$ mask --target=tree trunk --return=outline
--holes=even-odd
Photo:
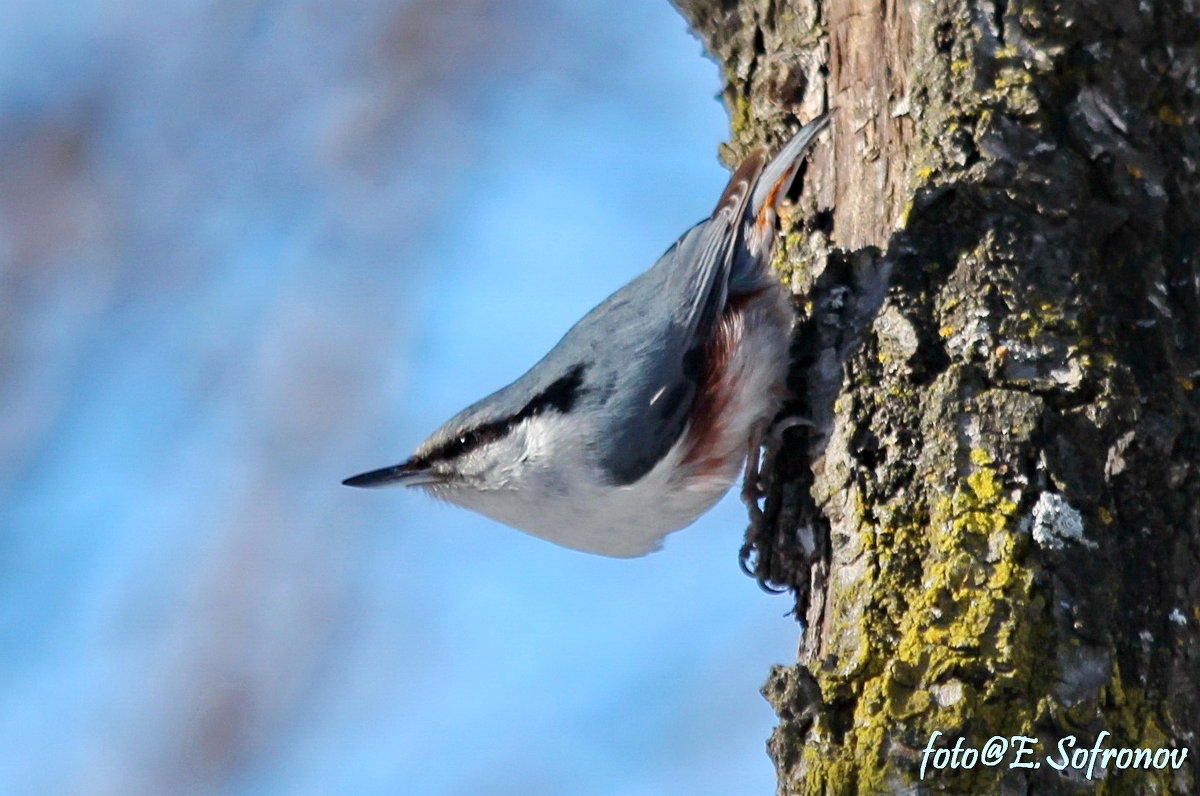
[[[792,410],[815,423],[787,430],[766,474],[766,524],[747,535],[746,565],[765,584],[794,591],[804,628],[797,665],[775,669],[764,691],[781,718],[769,744],[782,793],[1200,793],[1200,367],[1200,2],[1186,0],[678,0],[683,12],[723,69],[734,134],[726,160],[759,143],[778,144],[797,123],[836,106],[832,140],[816,145],[778,262],[798,297]],[[1102,748],[1189,749],[1181,766],[1120,769],[1129,756],[1086,755],[1077,768],[1069,755],[1098,741]],[[958,768],[924,750],[931,748],[983,749],[993,735],[1007,739],[1000,762],[958,755]],[[1013,735],[1037,740],[1025,756]]]

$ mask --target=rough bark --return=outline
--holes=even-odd
[[[798,316],[791,410],[814,418],[815,426],[789,429],[768,473],[767,526],[747,536],[746,565],[765,584],[794,591],[804,628],[797,665],[775,669],[764,690],[781,720],[769,743],[783,793],[1200,793],[1200,426],[1200,3],[1188,0],[678,0],[681,9],[723,69],[733,130],[727,161],[757,142],[778,143],[798,121],[836,105],[832,142],[817,147],[786,230],[779,265],[795,290]],[[1068,735],[1089,748],[1103,730],[1107,747],[1188,747],[1189,757],[1180,769],[1082,771],[1013,767],[1011,751],[999,765],[920,772],[922,752],[935,729],[945,734],[936,745],[982,747],[991,736],[1038,738],[1034,759],[1045,760]]]

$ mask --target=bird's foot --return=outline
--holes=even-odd
[[[765,421],[760,421],[752,427],[748,443],[748,450],[741,492],[741,499],[749,511],[751,524],[751,531],[756,534],[761,528],[763,520],[763,512],[759,502],[764,497],[759,479],[761,470],[761,460],[764,431],[766,425]]]

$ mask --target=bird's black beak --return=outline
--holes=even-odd
[[[348,486],[366,488],[389,486],[418,486],[436,483],[443,481],[443,477],[433,472],[428,468],[414,463],[411,460],[402,464],[363,473],[344,480],[343,484]]]

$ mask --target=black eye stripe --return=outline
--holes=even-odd
[[[452,459],[476,448],[500,438],[514,426],[527,419],[553,410],[561,414],[569,411],[582,393],[583,375],[586,369],[584,365],[576,365],[564,376],[556,380],[532,399],[518,412],[510,418],[483,424],[460,432],[457,436],[422,457],[421,466],[435,461]]]
[[[566,413],[572,408],[581,391],[585,366],[581,365],[576,365],[564,376],[551,383],[548,387],[536,396],[520,410],[514,418],[516,422],[541,413],[548,409],[553,409],[561,413]]]
[[[499,437],[504,430],[499,423],[492,423],[483,425],[462,433],[454,439],[440,447],[431,454],[429,458],[449,458],[459,455],[495,439]]]

